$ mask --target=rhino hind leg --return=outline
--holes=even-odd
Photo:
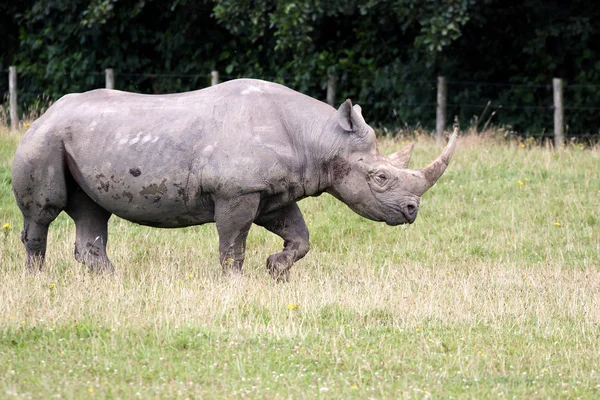
[[[289,278],[289,272],[292,265],[297,261],[304,257],[309,251],[309,232],[301,212],[297,204],[294,203],[284,208],[272,212],[258,218],[256,223],[284,239],[284,248],[282,252],[270,255],[267,260],[267,269],[273,278],[279,281],[287,281]]]
[[[65,210],[70,217],[74,220],[76,228],[76,239],[74,249],[74,255],[77,261],[87,266],[94,271],[101,271],[114,272],[114,268],[107,255],[106,251],[108,228],[108,223],[111,213],[102,208],[89,197],[80,187],[76,186],[69,193],[67,206]]]
[[[25,245],[27,258],[26,261],[26,268],[31,272],[33,272],[41,270],[44,264],[46,250],[48,229],[50,223],[45,221],[37,221],[30,217],[24,216],[24,227],[21,236],[21,242]]]
[[[18,205],[22,213],[24,222],[21,240],[25,247],[27,256],[26,268],[31,271],[40,271],[44,264],[47,244],[48,227],[62,211],[66,205],[67,199],[67,189],[61,157],[56,157],[49,153],[38,153],[36,158],[32,162],[31,155],[19,148],[15,156],[12,171],[12,181],[14,194]]]

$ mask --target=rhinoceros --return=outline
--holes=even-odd
[[[309,252],[309,232],[297,203],[300,199],[328,192],[363,217],[393,225],[414,223],[421,197],[439,179],[448,165],[456,145],[456,129],[440,156],[424,169],[408,169],[412,143],[387,158],[378,152],[374,130],[364,120],[360,107],[347,100],[337,109],[279,84],[253,79],[238,79],[192,92],[161,95],[146,95],[103,89],[64,96],[49,108],[46,113],[32,124],[17,148],[12,169],[14,194],[25,221],[21,236],[27,255],[26,266],[32,270],[42,269],[49,225],[63,210],[73,219],[76,227],[74,258],[94,270],[115,270],[106,254],[108,220],[112,214],[141,225],[165,228],[176,228],[214,222],[218,231],[220,262],[224,272],[241,272],[247,235],[254,222],[284,239],[283,250],[267,257],[267,269],[275,279],[287,279],[291,265]]]

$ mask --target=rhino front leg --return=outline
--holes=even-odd
[[[267,268],[272,277],[279,281],[287,281],[289,278],[289,272],[293,263],[304,257],[309,252],[309,232],[301,212],[297,204],[294,203],[283,208],[261,216],[257,219],[256,224],[260,225],[284,239],[284,248],[282,252],[274,254],[268,257],[267,262]]]
[[[232,199],[223,199],[215,200],[215,221],[219,237],[219,243],[220,261],[224,273],[241,274],[245,253],[246,240],[252,224],[256,216],[261,196],[257,193],[247,195]]]

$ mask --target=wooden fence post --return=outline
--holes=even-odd
[[[437,79],[437,91],[436,114],[436,141],[439,143],[443,143],[443,136],[446,124],[446,116],[447,94],[447,82],[445,77],[439,76]]]
[[[326,100],[328,104],[334,107],[337,105],[335,103],[336,99],[336,93],[337,77],[334,75],[328,75],[327,86],[327,96]]]
[[[115,84],[114,69],[110,68],[106,68],[108,69],[105,69],[105,87],[108,89],[113,89],[115,88]]]
[[[219,84],[219,73],[217,70],[213,70],[211,73],[211,86],[213,86]]]
[[[564,120],[563,97],[563,90],[562,79],[558,78],[553,78],[553,91],[554,113],[554,145],[556,150],[562,150],[564,145],[564,135],[563,130]]]
[[[19,126],[18,109],[17,86],[17,73],[16,66],[9,66],[9,112],[11,123],[11,132],[16,132]]]

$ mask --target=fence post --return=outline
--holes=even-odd
[[[337,105],[335,103],[336,99],[336,93],[337,77],[334,75],[328,75],[327,86],[327,96],[326,100],[328,104],[334,107]]]
[[[110,68],[106,68],[108,69],[105,69],[105,87],[108,89],[114,89],[115,87],[114,69]]]
[[[211,73],[211,86],[213,86],[219,84],[219,73],[217,70],[213,70]]]
[[[558,78],[553,78],[553,90],[554,112],[554,145],[556,150],[562,150],[564,144],[563,123],[564,119],[563,98],[563,90],[562,79]]]
[[[446,124],[446,116],[447,94],[447,82],[445,77],[439,76],[437,79],[437,91],[436,114],[436,140],[439,144],[443,142],[443,136]]]
[[[18,112],[17,86],[17,73],[16,66],[9,66],[9,112],[11,123],[11,132],[13,133],[17,131],[19,123]]]

